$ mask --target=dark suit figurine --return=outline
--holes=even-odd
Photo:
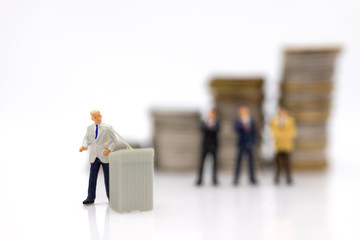
[[[238,184],[241,170],[242,160],[244,154],[248,155],[248,160],[249,174],[250,180],[252,184],[257,184],[257,179],[256,181],[255,173],[253,153],[253,149],[255,145],[256,141],[256,128],[255,121],[251,118],[248,107],[243,106],[238,109],[238,117],[234,123],[234,129],[238,135],[238,140],[237,144],[238,150],[238,154],[235,165],[234,184],[236,185]]]
[[[215,110],[213,110],[209,112],[207,120],[202,122],[200,128],[202,132],[203,136],[202,145],[202,152],[200,161],[197,185],[201,185],[202,183],[203,172],[204,164],[207,154],[211,154],[213,159],[212,172],[212,180],[214,185],[218,185],[217,176],[217,150],[218,142],[217,135],[220,128],[220,124],[216,117],[216,113]]]

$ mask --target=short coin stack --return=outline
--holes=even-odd
[[[219,137],[219,145],[218,154],[219,164],[222,169],[230,170],[234,169],[234,165],[238,150],[237,149],[237,136],[234,130],[234,121],[237,117],[237,110],[241,105],[245,105],[249,107],[251,114],[257,125],[257,143],[254,152],[255,159],[259,164],[260,156],[260,143],[263,125],[263,121],[262,105],[264,96],[263,95],[263,78],[257,77],[215,77],[210,81],[210,86],[214,99],[214,104],[219,116],[221,123],[221,127]]]
[[[330,47],[328,48],[313,48],[295,49],[293,48],[285,50],[285,59],[283,75],[281,86],[282,93],[280,99],[280,105],[284,106],[295,119],[297,124],[298,131],[298,135],[295,141],[295,149],[292,156],[294,168],[309,169],[323,168],[327,165],[326,152],[326,146],[327,138],[326,123],[329,116],[331,103],[331,94],[333,87],[333,83],[332,79],[334,71],[337,56],[340,51],[339,47]]]
[[[156,167],[162,170],[193,170],[197,168],[199,161],[200,154],[201,134],[199,129],[200,125],[200,113],[196,111],[177,111],[155,110],[152,113],[154,132],[153,138],[155,151],[155,161]]]

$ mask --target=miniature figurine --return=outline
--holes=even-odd
[[[291,167],[290,154],[294,147],[294,139],[297,133],[296,128],[295,121],[292,117],[288,115],[286,110],[283,108],[279,108],[277,116],[272,119],[271,124],[271,129],[275,142],[276,155],[275,156],[275,163],[276,167],[275,174],[275,183],[278,184],[281,170],[284,164],[285,168],[287,181],[288,184],[292,184],[292,174]]]
[[[89,126],[88,126],[86,134],[84,138],[83,143],[79,151],[81,152],[88,149],[90,145],[90,150],[89,161],[91,165],[90,170],[88,193],[87,199],[83,201],[83,204],[90,204],[94,203],[96,195],[96,188],[98,173],[101,165],[103,169],[106,191],[107,196],[109,200],[109,161],[108,157],[110,153],[114,150],[116,143],[116,133],[113,129],[111,125],[102,122],[102,116],[99,110],[95,109],[90,112],[91,118],[95,123]]]
[[[202,185],[202,181],[204,164],[207,154],[211,154],[213,159],[212,172],[212,177],[213,185],[218,185],[217,176],[217,153],[218,139],[217,135],[220,128],[220,124],[217,118],[216,112],[214,109],[209,112],[206,120],[202,122],[200,128],[203,135],[202,146],[202,153],[199,168],[198,179],[196,183],[198,186]]]
[[[240,106],[238,109],[238,117],[234,123],[234,128],[238,136],[238,144],[237,142],[238,150],[238,154],[236,162],[234,180],[234,185],[238,185],[241,170],[242,158],[244,153],[248,155],[248,159],[249,175],[251,183],[255,185],[257,184],[257,181],[255,175],[253,151],[256,141],[256,128],[255,121],[251,117],[249,109],[247,106]]]

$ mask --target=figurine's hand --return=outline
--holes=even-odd
[[[107,147],[103,153],[104,156],[108,156],[110,154],[111,150],[110,151]]]
[[[81,146],[79,150],[81,152],[85,150],[86,150],[88,149],[84,146]]]

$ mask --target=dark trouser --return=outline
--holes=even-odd
[[[276,170],[275,175],[275,181],[279,181],[280,173],[282,168],[285,167],[287,181],[290,182],[292,181],[292,174],[291,169],[290,154],[287,152],[278,152],[275,157]]]
[[[96,158],[96,159],[93,164],[92,162],[91,164],[89,181],[88,194],[88,198],[93,199],[97,198],[96,197],[96,189],[98,173],[101,165],[102,165],[106,190],[107,197],[109,198],[109,164],[107,163],[102,163],[99,158]]]
[[[236,163],[234,180],[237,182],[240,176],[242,162],[242,158],[244,154],[244,153],[248,155],[248,159],[249,175],[250,179],[252,182],[256,181],[255,175],[254,164],[253,154],[253,150],[247,147],[240,147],[239,150],[237,159]]]
[[[212,173],[213,183],[216,183],[217,181],[217,153],[216,149],[203,149],[201,159],[199,168],[198,181],[199,182],[201,183],[202,181],[204,164],[207,154],[211,154],[213,158]]]

